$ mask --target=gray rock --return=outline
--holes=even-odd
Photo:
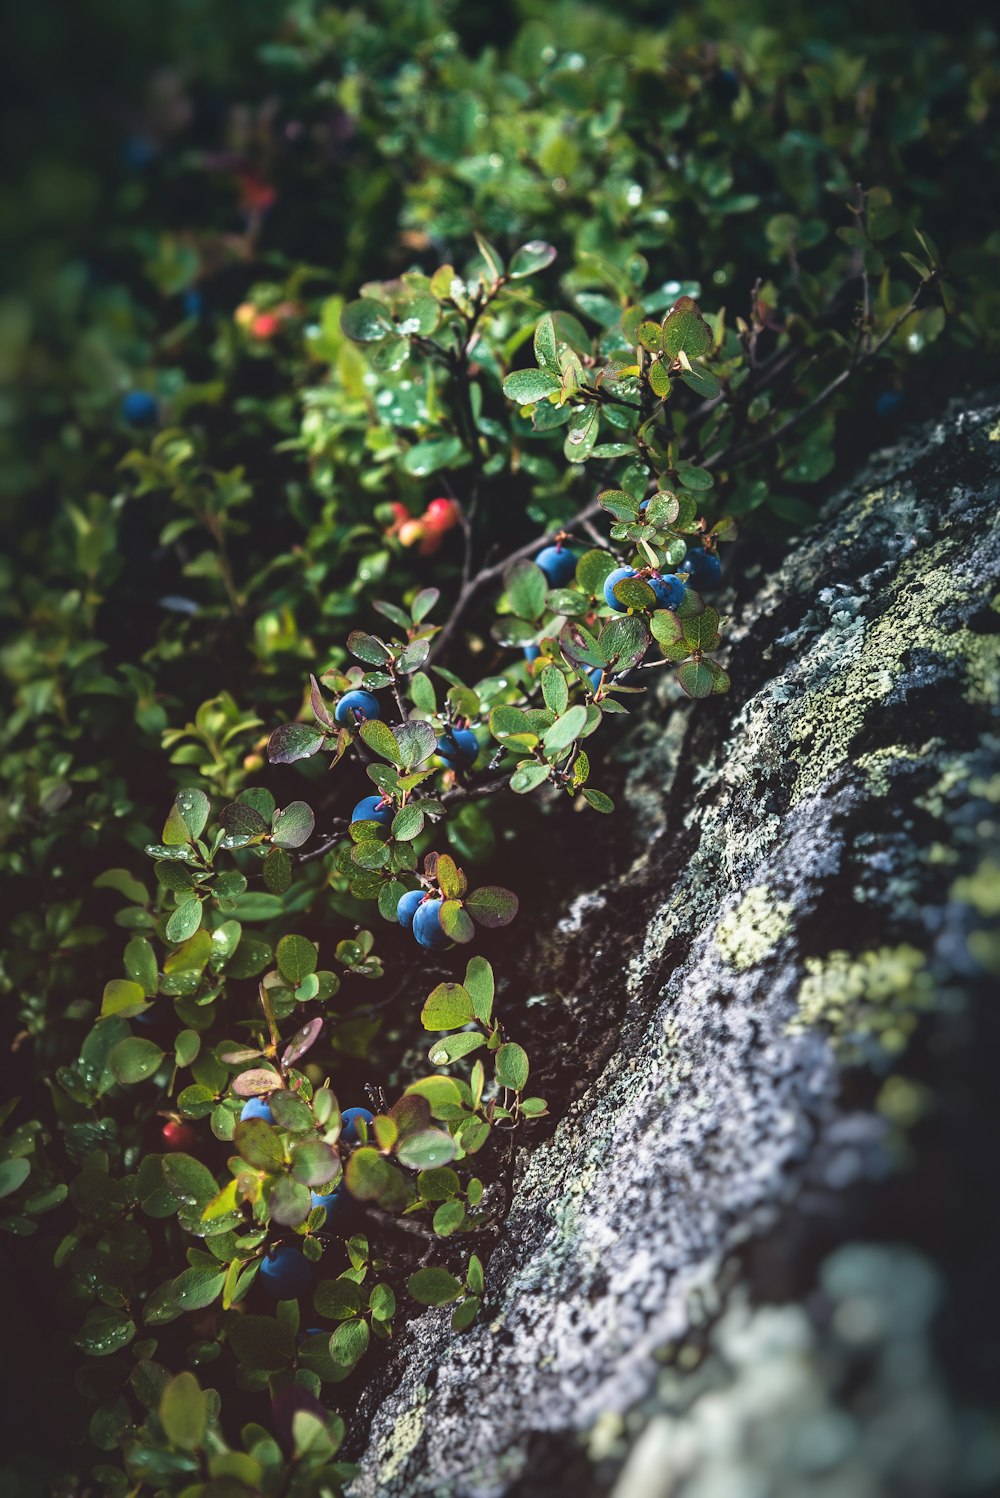
[[[880,1178],[921,1096],[893,1074],[926,1010],[959,1015],[977,975],[1000,970],[994,924],[1000,909],[1000,863],[993,858],[1000,787],[995,723],[1000,625],[991,603],[1000,585],[1000,409],[952,414],[909,447],[883,454],[752,596],[727,599],[733,696],[689,707],[663,672],[635,727],[625,797],[644,827],[644,844],[628,869],[568,903],[531,975],[540,1022],[579,1025],[582,1053],[603,1055],[546,1142],[518,1153],[511,1211],[489,1265],[486,1315],[466,1335],[452,1334],[447,1310],[427,1312],[406,1325],[384,1376],[362,1397],[354,1428],[365,1440],[350,1498],[385,1498],[394,1494],[487,1498],[529,1490],[535,1453],[580,1450],[596,1493],[603,1437],[616,1471],[635,1435],[624,1416],[644,1409],[617,1498],[772,1492],[766,1482],[736,1486],[710,1451],[711,1405],[668,1414],[654,1401],[664,1355],[703,1331],[729,1349],[739,1317],[753,1319],[744,1288],[732,1291],[732,1256],[816,1204]],[[830,1468],[860,1440],[849,1417],[816,1392],[809,1460]],[[791,1377],[786,1340],[813,1336],[806,1310],[761,1323],[764,1343],[779,1342],[770,1411]],[[877,1109],[844,1102],[844,1068],[863,1066],[884,1079]],[[748,1402],[746,1357],[728,1357],[730,1412]],[[576,1462],[529,1491],[582,1494]],[[622,921],[626,902],[642,920]]]

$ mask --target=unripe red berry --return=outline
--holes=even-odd
[[[250,330],[253,336],[261,340],[266,340],[274,336],[279,328],[279,319],[272,313],[260,313],[255,316],[250,326]]]
[[[458,507],[453,500],[446,498],[435,498],[429,503],[423,517],[425,524],[438,530],[444,531],[451,528],[459,522],[459,514]]]
[[[188,1125],[175,1120],[170,1120],[165,1123],[161,1132],[162,1138],[166,1147],[171,1150],[190,1151],[197,1143],[197,1133]]]
[[[423,523],[416,519],[409,519],[401,525],[399,532],[400,543],[405,547],[411,546],[422,540],[426,533]]]

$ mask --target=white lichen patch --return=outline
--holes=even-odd
[[[765,884],[750,888],[737,907],[721,920],[715,932],[714,943],[724,960],[734,971],[742,973],[756,966],[768,957],[791,928],[792,905],[775,897]]]

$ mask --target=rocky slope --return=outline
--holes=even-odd
[[[910,1129],[944,1096],[974,1019],[977,983],[1000,963],[990,920],[1000,914],[996,826],[1000,784],[996,717],[1000,616],[991,604],[1000,586],[1000,408],[959,412],[875,461],[773,573],[729,606],[733,696],[691,711],[663,678],[635,733],[626,795],[647,833],[635,864],[567,906],[532,975],[539,1026],[578,1037],[583,1082],[548,1140],[517,1158],[512,1210],[488,1268],[487,1312],[469,1334],[452,1335],[446,1310],[410,1321],[381,1379],[363,1397],[354,1427],[365,1439],[352,1498],[429,1494],[460,1498],[526,1493],[658,1498],[743,1492],[720,1456],[775,1420],[773,1470],[798,1472],[779,1433],[806,1405],[819,1433],[802,1460],[805,1483],[817,1442],[831,1472],[860,1461],[851,1481],[815,1491],[864,1494],[866,1424],[835,1393],[836,1295],[895,1282],[891,1250],[839,1250],[815,1276],[813,1239],[830,1248],[852,1211],[890,1171]],[[914,1438],[886,1457],[885,1490],[932,1495],[981,1489],[949,1486]],[[918,1288],[901,1312],[923,1337],[935,1298],[936,1272],[911,1251],[898,1273]],[[804,1306],[760,1310],[777,1262],[782,1296],[798,1274]],[[844,1418],[856,1422],[848,1456],[836,1458]],[[751,1369],[772,1370],[761,1404]],[[879,1349],[909,1333],[884,1324]],[[956,1441],[951,1478],[970,1456]]]

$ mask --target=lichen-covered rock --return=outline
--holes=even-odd
[[[1000,970],[994,924],[1000,912],[1000,866],[992,855],[1000,790],[996,720],[1000,619],[992,603],[1000,585],[1000,421],[996,408],[955,414],[908,448],[885,454],[757,589],[742,584],[731,630],[734,698],[690,709],[663,683],[636,728],[626,801],[642,815],[643,849],[633,865],[562,912],[533,982],[539,1022],[577,1030],[584,1082],[549,1139],[519,1156],[511,1212],[489,1264],[486,1312],[468,1334],[454,1336],[443,1309],[409,1322],[383,1378],[361,1398],[353,1439],[365,1438],[351,1498],[430,1494],[463,1498],[530,1492],[583,1494],[598,1432],[651,1397],[664,1347],[679,1347],[720,1314],[724,1265],[809,1205],[885,1174],[897,1130],[917,1118],[929,1085],[894,1073],[926,1011],[960,1012],[979,976]],[[700,1415],[687,1406],[691,1462],[664,1487],[622,1489],[623,1494],[687,1493],[698,1472]],[[850,1068],[875,1078],[868,1090],[843,1087]]]

